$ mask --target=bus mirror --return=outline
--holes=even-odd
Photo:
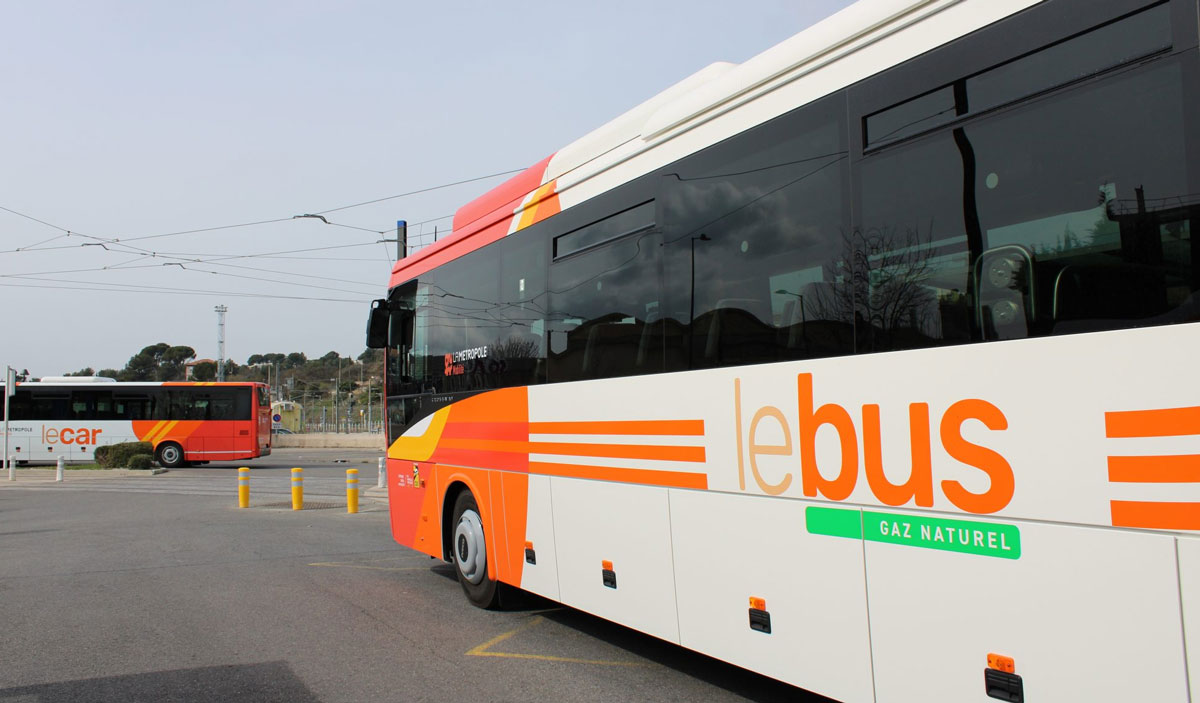
[[[366,347],[373,349],[381,349],[387,347],[390,313],[385,300],[381,299],[373,301],[368,321],[366,333]]]

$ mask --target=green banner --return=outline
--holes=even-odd
[[[1008,559],[1020,559],[1020,530],[1013,525],[843,509],[808,506],[806,510],[806,525],[809,533],[814,534],[871,541]]]

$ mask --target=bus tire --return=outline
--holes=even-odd
[[[186,463],[184,459],[184,452],[179,444],[172,442],[166,442],[159,445],[156,453],[158,463],[165,468],[178,468],[183,467]]]
[[[468,600],[477,607],[488,609],[496,608],[498,602],[497,582],[489,577],[486,550],[486,535],[476,500],[469,490],[464,490],[456,499],[453,514],[452,558],[459,582]]]

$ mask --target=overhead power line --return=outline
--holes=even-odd
[[[59,285],[51,285],[0,283],[0,287],[11,287],[102,292],[150,293],[170,295],[213,295],[262,299],[279,299],[326,302],[353,303],[360,306],[370,301],[366,298],[348,299],[285,295],[264,293],[210,290],[206,289],[180,289],[132,284],[107,284],[91,282],[89,286],[74,285],[76,282],[61,281]],[[56,279],[30,279],[54,282]],[[112,286],[110,287],[91,287],[93,286]]]
[[[68,236],[79,236],[110,244],[131,242],[232,229],[279,223],[289,221],[298,216],[293,216],[233,224],[130,237],[116,237],[108,238],[85,235],[0,205],[1,210],[57,230]],[[466,184],[521,172],[526,169],[514,169],[419,189],[385,197],[324,210],[298,217],[320,216],[331,213]],[[320,217],[326,224],[380,234],[386,233],[391,230],[376,230],[332,222]],[[52,241],[56,237],[33,245],[19,248],[10,252],[22,251]],[[420,224],[445,219],[450,216],[445,216],[415,224]]]
[[[323,215],[330,213],[377,203],[423,193],[489,179],[521,172],[527,169],[516,169],[440,185],[416,190],[363,202],[319,211],[313,214]]]

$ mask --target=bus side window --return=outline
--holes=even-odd
[[[1196,303],[1197,278],[1190,225],[1200,214],[1191,192],[1186,132],[1183,66],[1173,57],[1072,87],[967,127],[964,131],[975,153],[977,173],[975,189],[985,248],[1027,251],[1034,298],[1028,335],[1054,335],[1197,320],[1200,310]],[[1078,115],[1088,115],[1088,129],[1078,129]],[[1002,278],[1005,271],[992,267]]]
[[[648,353],[643,347],[643,331],[648,326],[661,325],[655,319],[661,297],[659,268],[661,235],[652,230],[645,230],[595,246],[555,261],[551,266],[549,284],[550,322],[547,326],[550,335],[549,380],[553,382],[623,376],[661,371],[662,352]]]
[[[849,225],[849,158],[845,128],[845,100],[835,96],[774,120],[693,155],[672,166],[660,183],[666,289],[663,309],[673,311],[664,327],[667,366],[705,368],[849,354],[854,351],[852,275],[845,263],[851,259]]]

